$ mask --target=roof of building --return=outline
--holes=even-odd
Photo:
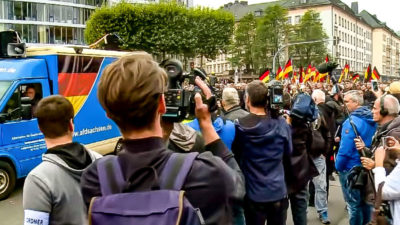
[[[377,17],[364,10],[358,14],[351,9],[348,5],[339,0],[279,0],[270,2],[247,5],[247,1],[242,1],[236,0],[232,3],[225,4],[223,8],[228,11],[233,13],[235,17],[235,20],[239,20],[243,17],[249,13],[260,12],[264,11],[266,7],[277,4],[289,9],[302,8],[306,8],[324,5],[333,5],[341,9],[373,28],[385,28],[398,37],[400,36],[397,34],[384,23],[377,19]]]
[[[282,1],[277,1],[262,3],[248,5],[246,1],[240,1],[242,2],[235,1],[235,3],[229,3],[224,5],[224,9],[234,14],[235,20],[239,20],[246,15],[251,12],[263,11],[269,6],[277,4],[281,4],[284,0],[280,0]]]
[[[399,34],[398,34],[393,30],[386,25],[386,23],[379,20],[376,15],[373,15],[368,12],[369,11],[364,10],[359,14],[371,27],[376,28],[381,28],[386,29],[394,35],[400,38]]]
[[[247,14],[253,12],[262,11],[269,6],[278,4],[284,7],[289,9],[300,8],[306,8],[315,6],[328,5],[332,4],[338,7],[355,16],[357,15],[344,3],[339,0],[279,0],[270,2],[247,5],[247,1],[241,1],[235,0],[235,3],[229,3],[224,5],[224,9],[233,13],[236,20],[239,20]]]

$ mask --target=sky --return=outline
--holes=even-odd
[[[376,14],[378,19],[387,24],[391,28],[396,31],[400,31],[400,0],[358,0],[359,7],[359,11],[365,10],[369,12],[373,15]],[[218,8],[223,5],[230,2],[234,2],[234,0],[194,0],[194,5],[207,6],[213,8]],[[271,0],[248,0],[248,4],[253,4],[273,1]],[[351,7],[351,2],[354,2],[356,0],[341,0],[345,3]]]

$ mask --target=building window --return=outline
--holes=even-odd
[[[295,16],[295,24],[299,24],[300,22],[300,16]]]
[[[336,14],[334,15],[335,19],[335,24],[337,24],[337,15]]]
[[[260,10],[258,10],[254,12],[255,16],[260,17],[262,15],[262,11]]]
[[[342,24],[341,19],[342,19],[339,15],[339,26],[343,25]]]
[[[287,23],[290,24],[292,24],[292,17],[288,17],[287,19]]]

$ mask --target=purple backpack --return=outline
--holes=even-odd
[[[155,169],[149,166],[153,171],[161,189],[139,192],[131,192],[123,193],[128,183],[124,180],[120,165],[117,156],[107,156],[100,159],[97,165],[98,173],[102,196],[92,198],[89,208],[88,219],[90,225],[108,225],[112,224],[119,225],[193,225],[201,225],[205,224],[199,209],[195,209],[186,198],[183,191],[181,189],[187,176],[198,153],[189,153],[185,154],[173,153],[168,160],[158,179]]]

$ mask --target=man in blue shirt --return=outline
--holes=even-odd
[[[371,210],[371,206],[364,201],[359,189],[351,189],[347,184],[347,179],[351,169],[356,166],[361,166],[360,155],[355,146],[354,139],[358,138],[353,130],[352,126],[349,119],[346,119],[343,124],[340,145],[335,164],[336,168],[339,173],[339,176],[345,201],[346,201],[349,212],[350,220],[350,225],[364,225],[370,221]],[[345,92],[344,102],[349,110],[351,118],[359,135],[367,147],[371,146],[372,138],[376,129],[376,124],[373,120],[371,111],[366,107],[361,105],[364,103],[362,94],[356,90]]]

